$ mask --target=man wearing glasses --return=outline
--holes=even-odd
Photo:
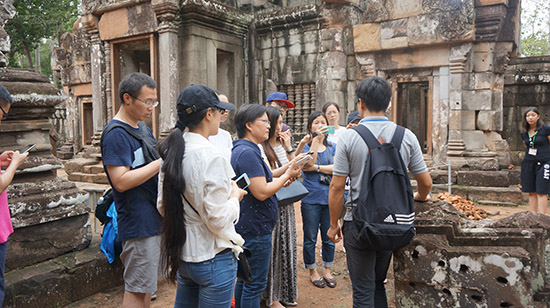
[[[141,73],[132,73],[123,78],[119,86],[119,95],[122,103],[119,111],[104,129],[101,142],[103,164],[109,181],[113,189],[114,200],[117,212],[118,233],[117,240],[122,243],[122,252],[120,257],[124,266],[124,274],[125,290],[122,307],[150,307],[151,295],[157,288],[157,272],[159,263],[160,249],[161,217],[156,208],[158,175],[160,163],[159,155],[157,151],[157,142],[149,128],[143,122],[152,115],[154,109],[158,104],[155,81],[149,76]]]

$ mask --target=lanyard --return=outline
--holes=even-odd
[[[534,142],[535,138],[538,133],[538,129],[537,132],[536,130],[533,136],[530,136],[528,132],[527,131],[528,138],[529,136],[529,141],[530,147],[534,148]]]
[[[372,121],[389,121],[389,119],[383,118],[376,118],[372,119],[364,119],[360,121],[360,123]]]

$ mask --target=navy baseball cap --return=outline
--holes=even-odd
[[[355,121],[360,120],[362,119],[359,113],[360,112],[354,111],[348,115],[347,122],[347,124],[349,124]]]
[[[284,102],[287,104],[287,108],[293,108],[296,106],[291,102],[289,101],[286,94],[282,92],[274,92],[270,94],[269,94],[266,100],[267,104],[268,103],[272,101],[279,101]]]
[[[177,99],[177,105],[182,106],[187,114],[191,114],[195,112],[215,107],[226,110],[233,110],[236,108],[233,104],[220,101],[217,93],[212,89],[203,85],[192,84],[181,91]]]

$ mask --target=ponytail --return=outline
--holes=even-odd
[[[196,112],[190,115],[183,115],[178,104],[178,111],[179,119],[172,133],[159,144],[159,152],[163,162],[161,170],[164,175],[162,190],[162,201],[164,213],[162,224],[163,237],[161,247],[161,259],[170,281],[176,282],[182,248],[186,240],[186,236],[184,214],[184,207],[182,197],[185,191],[185,179],[183,175],[183,160],[185,149],[185,141],[183,137],[183,133],[186,127],[192,128],[198,125],[205,116],[208,110],[204,110]]]
[[[162,201],[164,212],[162,227],[163,235],[161,254],[161,259],[167,261],[162,263],[166,266],[166,270],[169,274],[169,278],[172,282],[176,282],[176,275],[178,270],[181,251],[186,239],[186,233],[184,225],[184,209],[181,194],[182,196],[185,186],[185,180],[183,176],[182,163],[185,146],[185,142],[182,135],[182,131],[178,126],[159,146],[159,152],[163,161],[162,170],[164,177],[162,189]]]

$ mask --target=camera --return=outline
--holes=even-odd
[[[319,177],[319,182],[322,184],[326,185],[330,185],[332,179],[332,175],[322,174],[320,174]]]

